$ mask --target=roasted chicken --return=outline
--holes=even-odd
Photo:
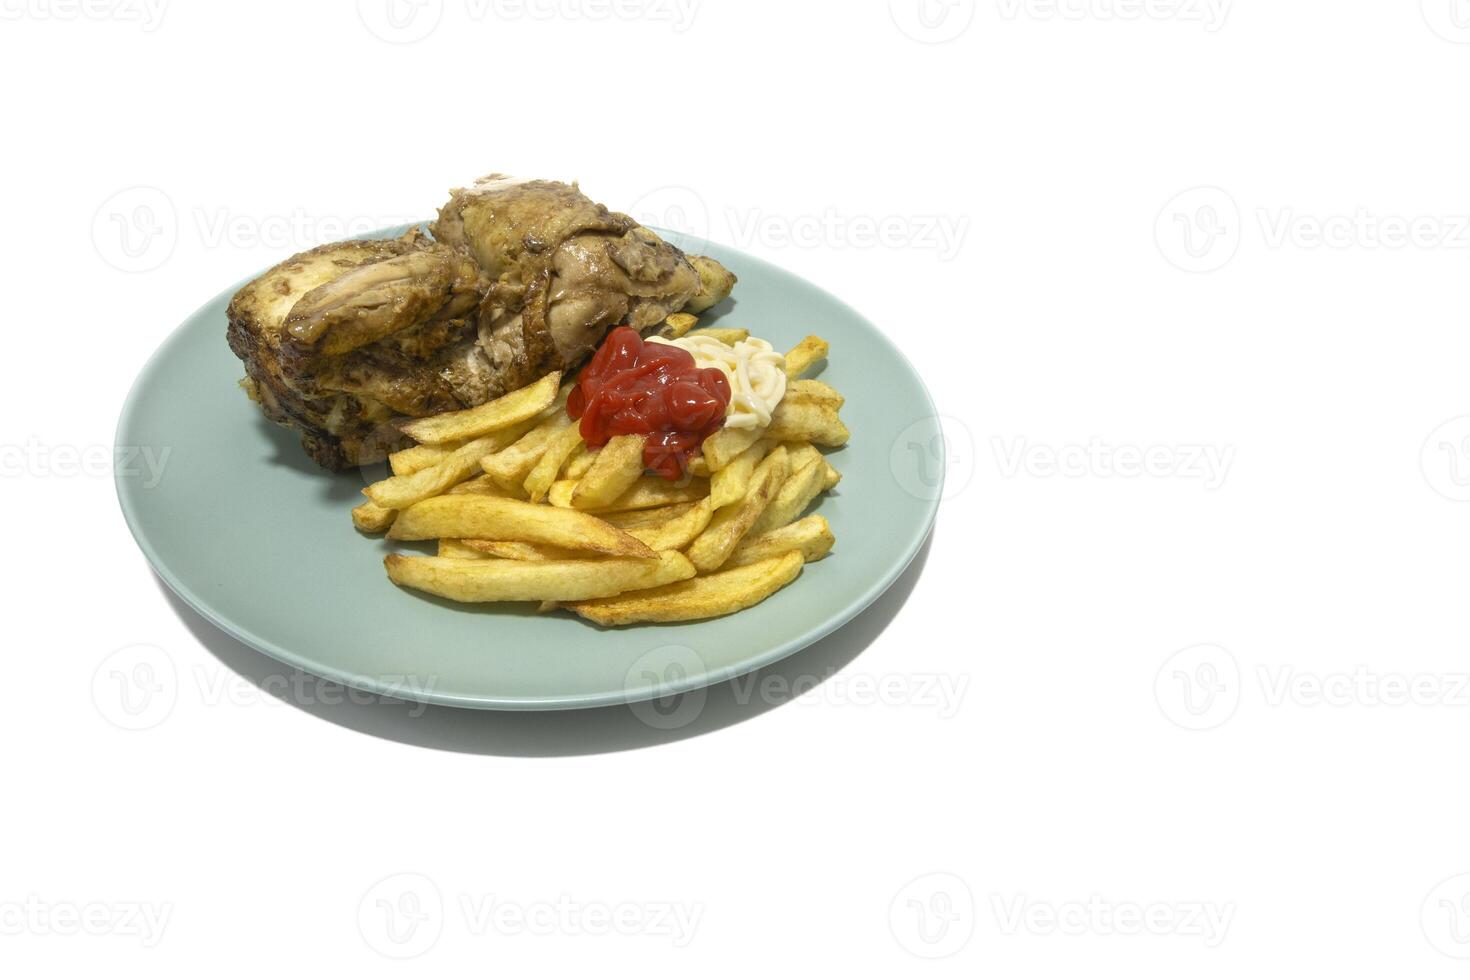
[[[379,461],[406,443],[391,421],[473,406],[529,383],[551,370],[574,367],[593,350],[610,327],[623,323],[645,331],[679,310],[703,311],[729,294],[736,279],[715,260],[685,254],[633,220],[588,199],[574,185],[494,176],[454,192],[431,227],[432,239],[415,230],[397,240],[337,242],[294,256],[243,287],[228,306],[228,340],[247,368],[243,386],[271,420],[299,429],[306,452],[324,467],[340,469]]]

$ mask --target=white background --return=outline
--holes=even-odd
[[[11,976],[461,973],[734,976],[769,972],[950,977],[1340,975],[1462,976],[1470,949],[1466,760],[1470,414],[1465,94],[1470,76],[1470,5],[1464,1],[926,0],[802,3],[744,0],[486,3],[352,4],[0,0],[0,72],[5,94],[3,430],[9,692],[1,727],[10,792],[0,818],[0,970]],[[848,629],[748,686],[712,690],[691,725],[665,734],[626,710],[525,718],[354,704],[229,642],[167,596],[132,543],[114,502],[109,456],[115,417],[138,368],[179,321],[222,287],[317,242],[426,214],[451,186],[490,170],[580,180],[598,201],[765,256],[841,295],[904,344],[945,414],[951,481],[930,550],[888,598]],[[129,715],[115,683],[153,666],[153,706]],[[839,672],[792,703],[788,690]]]

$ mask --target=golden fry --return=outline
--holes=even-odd
[[[697,316],[687,313],[674,313],[666,318],[664,328],[660,331],[661,336],[672,339],[676,339],[685,335],[697,324],[698,320]]]
[[[824,382],[812,379],[800,379],[788,382],[784,397],[792,400],[827,405],[839,410],[845,403],[845,397]]]
[[[646,475],[641,477],[621,496],[599,512],[633,511],[698,500],[709,495],[709,485],[707,480],[691,478],[676,483],[655,475]],[[561,508],[571,508],[571,496],[578,481],[560,480],[552,486],[547,499],[554,506]]]
[[[701,450],[711,473],[717,472],[729,464],[763,437],[767,433],[759,427],[737,429],[722,428],[703,441]]]
[[[762,440],[755,443],[713,474],[711,478],[711,497],[716,508],[724,507],[743,498],[756,467],[769,451],[772,445],[770,441]]]
[[[535,417],[556,401],[562,373],[557,371],[547,374],[535,383],[476,407],[415,420],[400,424],[398,429],[420,443],[435,445],[457,440],[473,439]]]
[[[389,577],[396,584],[463,602],[524,601],[578,601],[677,582],[694,576],[694,568],[682,554],[668,550],[652,560],[624,559],[548,562],[520,561],[487,558],[459,559],[390,554],[383,560]]]
[[[574,481],[579,480],[591,467],[596,460],[597,451],[588,447],[584,443],[577,448],[566,463],[559,478]]]
[[[390,509],[401,509],[444,492],[474,474],[480,468],[480,458],[486,454],[498,451],[521,435],[520,426],[531,424],[523,421],[518,425],[470,441],[437,463],[407,476],[394,476],[373,484],[363,491],[375,504]]]
[[[724,568],[733,568],[780,556],[794,550],[801,554],[804,562],[814,562],[826,556],[834,545],[835,539],[825,518],[815,514],[757,536],[748,536],[731,555]]]
[[[421,502],[401,512],[387,534],[391,540],[425,540],[445,538],[467,538],[524,541],[616,555],[650,558],[656,553],[630,534],[591,515],[572,510],[542,506],[512,499],[476,494],[438,496]]]
[[[371,501],[366,501],[351,510],[353,524],[358,530],[365,533],[383,533],[388,529],[396,518],[396,511],[381,507]]]
[[[749,531],[749,535],[757,535],[786,525],[800,517],[814,499],[822,492],[826,476],[825,465],[818,457],[787,477],[776,494]]]
[[[817,362],[827,357],[830,348],[827,341],[815,335],[809,335],[785,355],[785,371],[789,379],[797,378],[808,370]]]
[[[685,513],[668,521],[650,525],[643,525],[627,528],[627,532],[656,551],[671,549],[678,550],[685,548],[701,534],[711,521],[714,511],[711,498],[706,497]]]
[[[416,446],[390,454],[389,461],[393,474],[397,476],[408,476],[441,461],[464,443],[460,442],[451,442],[438,446]]]
[[[589,560],[598,556],[589,552],[519,541],[504,541],[484,539],[464,539],[461,543],[478,557],[488,557],[526,561]]]
[[[704,336],[711,337],[731,346],[749,337],[749,331],[743,328],[724,328],[712,327],[688,331],[687,336]]]
[[[523,486],[530,499],[535,503],[543,500],[566,460],[583,443],[578,424],[568,419],[565,426],[551,437],[542,455],[525,479]]]
[[[823,404],[783,399],[775,409],[768,432],[771,437],[784,441],[808,441],[818,445],[832,447],[844,445],[850,437],[850,432],[840,419],[835,408]]]
[[[489,556],[457,539],[440,539],[436,555],[441,558],[482,559]]]
[[[518,439],[481,459],[480,465],[484,472],[506,489],[521,493],[528,475],[555,435],[569,421],[562,412],[541,420]]]
[[[756,605],[796,578],[803,566],[802,553],[793,550],[782,555],[712,574],[684,580],[677,583],[602,599],[569,604],[567,608],[586,619],[605,626],[624,625],[641,622],[670,622],[694,620],[727,615]]]
[[[571,499],[572,507],[579,510],[592,510],[608,506],[631,487],[644,472],[644,445],[647,438],[643,435],[620,435],[612,438],[600,449],[592,466],[574,488]]]
[[[747,532],[756,522],[777,492],[788,473],[788,452],[779,446],[759,464],[742,499],[716,511],[708,526],[688,548],[688,556],[700,572],[710,572],[722,566]]]
[[[675,519],[700,506],[702,501],[681,502],[643,509],[601,513],[600,518],[615,526],[626,529],[664,523]]]

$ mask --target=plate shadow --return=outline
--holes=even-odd
[[[295,698],[295,692],[320,690],[321,683],[305,672],[283,665],[219,630],[185,603],[155,573],[155,582],[189,632],[226,667],[274,699],[289,704],[321,720],[371,736],[423,748],[491,756],[524,757],[578,756],[633,750],[679,741],[738,724],[804,696],[846,667],[881,635],[911,594],[926,564],[934,532],[932,528],[918,554],[891,587],[852,621],[802,651],[751,674],[663,701],[585,709],[541,711],[495,711],[387,701],[366,694],[360,699]]]

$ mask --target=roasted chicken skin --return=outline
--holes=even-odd
[[[407,443],[391,422],[479,404],[529,383],[551,370],[574,367],[592,351],[610,326],[624,322],[645,330],[681,309],[701,310],[728,296],[736,278],[712,259],[687,255],[630,219],[588,199],[575,185],[494,176],[453,192],[432,226],[433,240],[416,230],[396,240],[336,242],[292,257],[243,287],[229,304],[227,337],[246,368],[245,389],[271,420],[299,429],[307,454],[328,469],[373,464]]]

